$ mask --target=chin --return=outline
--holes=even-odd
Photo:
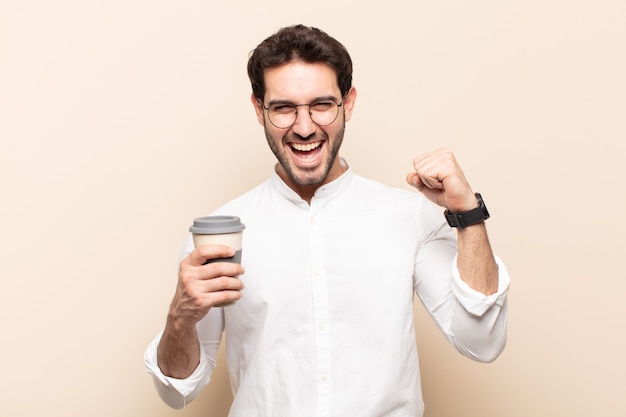
[[[308,172],[304,170],[300,169],[293,170],[291,169],[287,171],[290,177],[297,185],[302,186],[312,186],[321,185],[324,181],[328,174],[328,170],[324,170],[319,168],[312,172]]]
[[[300,186],[310,186],[321,185],[324,181],[326,177],[324,176],[322,177],[318,177],[292,178],[294,182]]]

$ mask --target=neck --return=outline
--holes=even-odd
[[[335,180],[347,171],[348,166],[338,156],[332,166],[332,167],[324,179],[318,183],[307,185],[303,185],[298,183],[284,170],[280,164],[276,164],[275,171],[283,181],[305,201],[310,204],[313,196],[318,188]]]

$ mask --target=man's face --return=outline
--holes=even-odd
[[[344,172],[337,156],[343,137],[346,122],[350,119],[357,91],[353,89],[342,99],[334,70],[322,63],[307,63],[295,61],[282,66],[266,70],[264,76],[266,91],[263,103],[259,103],[253,95],[252,99],[259,122],[263,125],[268,143],[279,162],[278,173],[287,184],[301,195],[309,193],[319,186],[334,180]],[[267,107],[276,102],[287,102],[293,104],[309,104],[321,99],[332,99],[337,103],[342,103],[336,120],[328,126],[319,126],[312,121],[307,106],[299,106],[296,120],[292,126],[284,129],[277,128],[269,121],[267,111],[263,109],[263,104]]]

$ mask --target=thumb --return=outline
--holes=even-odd
[[[414,187],[421,192],[424,187],[424,185],[419,176],[416,172],[410,172],[406,177],[406,182],[410,185]]]
[[[429,200],[434,203],[438,205],[443,206],[441,199],[442,191],[441,189],[433,189],[428,187],[421,179],[417,173],[412,172],[407,175],[406,180],[408,184],[416,188],[420,192]]]

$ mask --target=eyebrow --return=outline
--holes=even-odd
[[[313,103],[321,101],[326,101],[330,100],[335,102],[337,103],[338,102],[337,98],[333,95],[329,95],[325,96],[321,96],[316,98],[312,100],[308,103],[305,104],[308,104]],[[268,107],[275,104],[288,104],[295,105],[297,104],[293,102],[288,100],[278,99],[274,99],[276,100],[272,100],[268,103]],[[304,104],[306,103],[301,103]]]

